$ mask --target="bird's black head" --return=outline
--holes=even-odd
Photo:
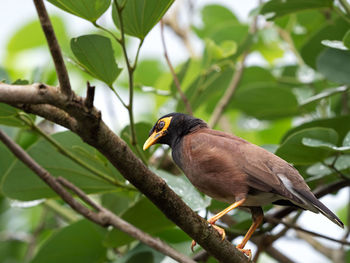
[[[200,119],[185,114],[179,113],[171,113],[160,117],[149,133],[149,137],[145,143],[143,147],[144,151],[152,145],[157,143],[162,144],[166,144],[172,147],[181,140],[183,136],[190,133],[199,128],[204,128],[208,127],[206,123]]]

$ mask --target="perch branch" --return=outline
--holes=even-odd
[[[71,97],[72,93],[69,77],[63,58],[60,46],[59,45],[49,17],[46,9],[44,4],[42,0],[34,0],[34,2],[42,28],[46,38],[55,67],[59,82],[62,93],[69,98]]]

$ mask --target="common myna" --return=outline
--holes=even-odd
[[[263,211],[261,207],[270,203],[295,206],[317,213],[321,213],[333,222],[343,228],[344,226],[340,219],[315,197],[299,172],[291,165],[271,152],[231,134],[211,129],[200,119],[180,113],[171,113],[160,118],[153,127],[143,147],[144,151],[155,143],[166,144],[172,148],[172,157],[176,164],[181,168],[192,184],[202,192],[217,200],[231,203],[231,205],[208,220],[224,238],[225,234],[224,230],[215,226],[215,222],[225,214],[237,207],[245,207],[251,210],[253,222],[242,242],[236,247],[247,255],[251,255],[250,249],[244,249],[244,247],[258,226],[263,222]]]

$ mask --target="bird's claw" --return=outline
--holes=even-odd
[[[225,230],[224,229],[213,224],[210,225],[215,228],[218,232],[222,238],[222,240],[224,240],[226,236]]]
[[[222,238],[222,240],[224,240],[226,236],[225,230],[222,228],[215,225],[215,221],[213,222],[211,222],[210,220],[208,221],[210,225],[211,226],[215,228]],[[192,240],[191,247],[192,252],[194,252],[194,248],[196,245],[197,244],[195,240]]]
[[[195,240],[192,240],[191,247],[192,252],[194,252],[194,248],[196,245],[197,244]]]
[[[235,247],[249,258],[249,260],[251,260],[252,254],[250,249],[246,249],[240,248],[240,245],[238,245]]]

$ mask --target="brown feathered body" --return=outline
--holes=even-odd
[[[316,213],[320,212],[332,221],[342,227],[344,226],[337,217],[315,197],[299,172],[291,165],[282,159],[270,152],[258,146],[248,142],[236,136],[207,128],[198,127],[191,130],[191,132],[184,136],[181,141],[173,146],[173,159],[184,172],[194,186],[202,192],[215,199],[229,203],[233,203],[244,198],[247,199],[242,206],[251,207],[258,207],[273,203],[298,206]]]

